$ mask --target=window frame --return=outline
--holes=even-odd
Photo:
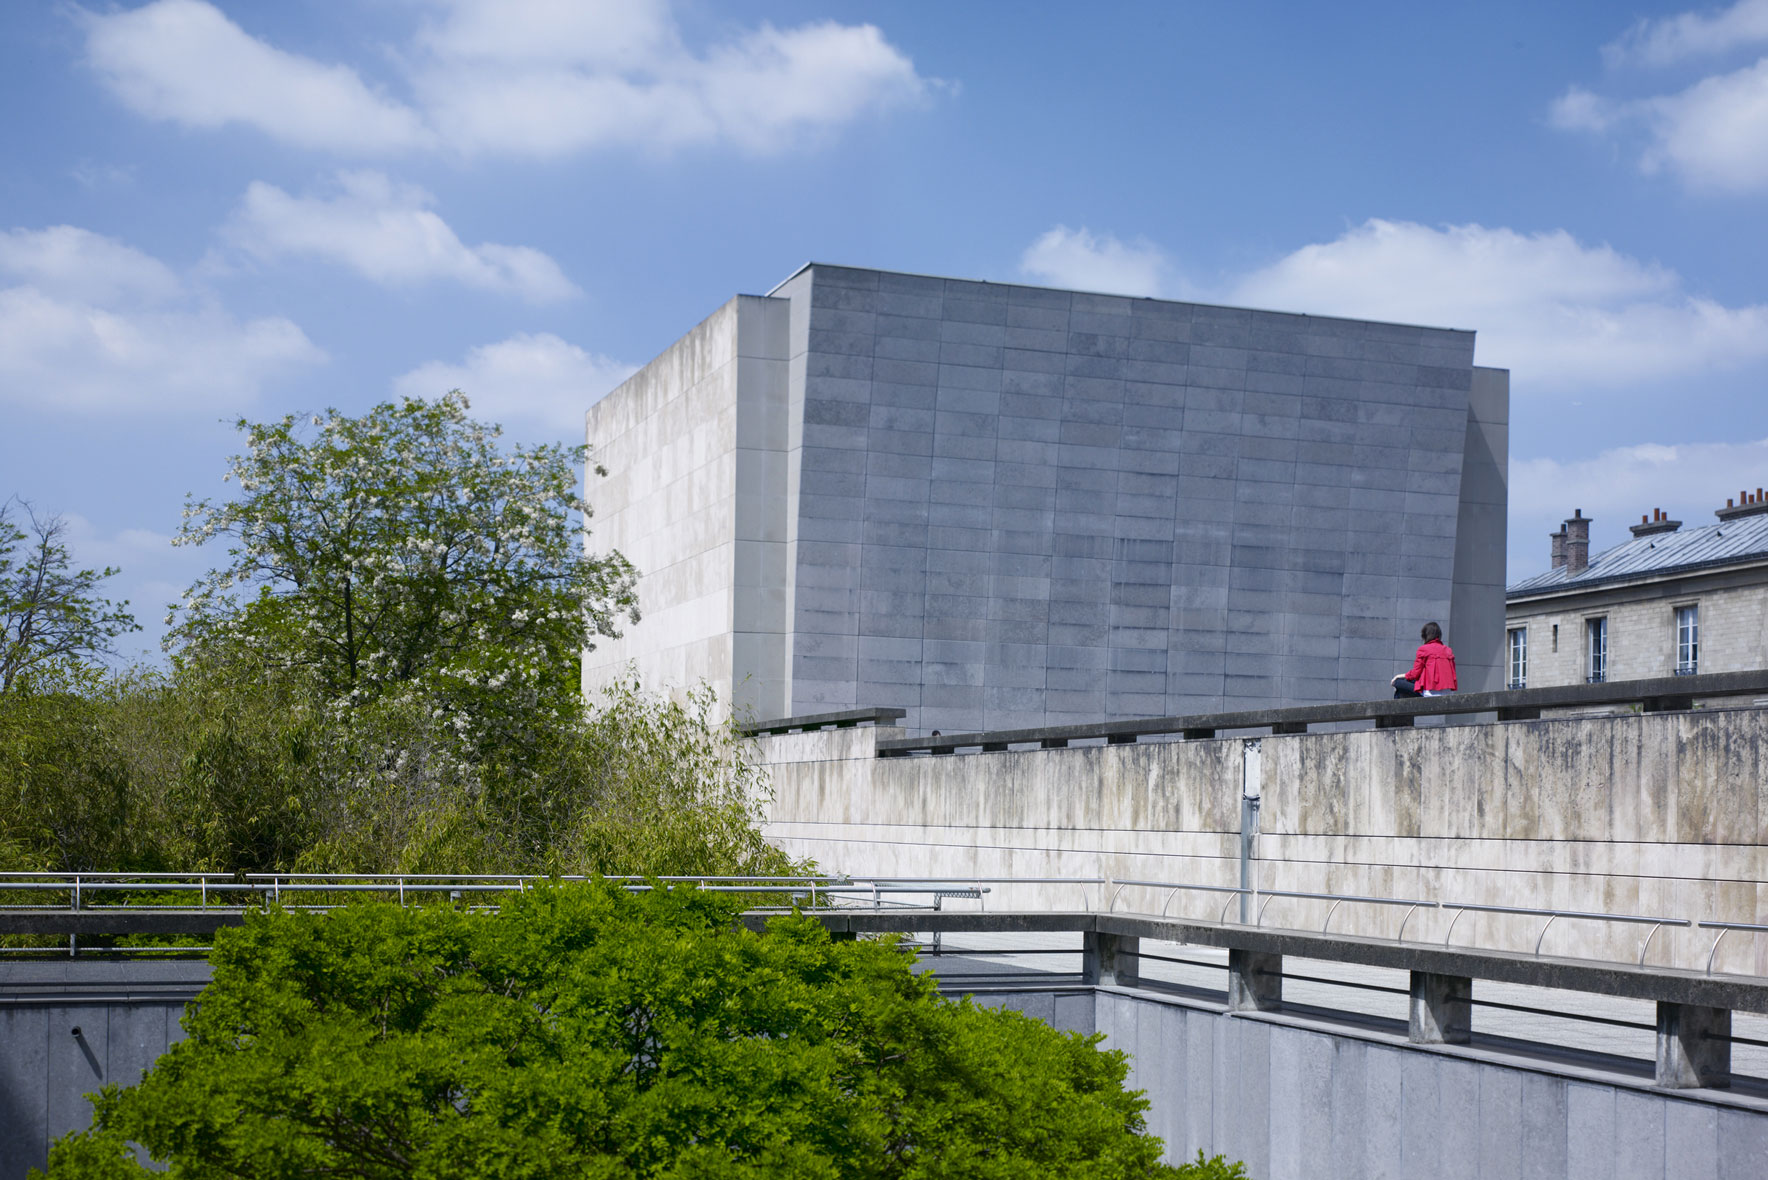
[[[1508,689],[1523,689],[1527,687],[1528,637],[1528,629],[1525,625],[1507,629],[1507,664],[1508,670],[1507,685]]]
[[[1606,682],[1609,666],[1608,617],[1604,615],[1585,618],[1585,682],[1593,684]]]
[[[1673,607],[1673,618],[1675,651],[1674,675],[1693,675],[1698,673],[1700,640],[1699,635],[1699,601],[1679,604]]]

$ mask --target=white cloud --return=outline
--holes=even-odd
[[[0,272],[25,280],[45,292],[105,304],[127,301],[157,302],[175,296],[183,285],[171,269],[158,260],[121,242],[67,224],[36,231],[15,229],[0,236]]]
[[[1625,385],[1768,360],[1768,305],[1731,307],[1688,293],[1674,271],[1633,259],[1606,246],[1585,246],[1563,231],[1530,234],[1475,225],[1434,228],[1412,223],[1371,220],[1331,242],[1307,246],[1230,285],[1224,293],[1228,302],[1275,309],[1476,329],[1479,363],[1512,369],[1535,389]]]
[[[572,443],[581,439],[586,409],[637,370],[635,366],[590,353],[549,333],[522,334],[472,349],[460,364],[431,361],[397,378],[393,387],[400,396],[433,398],[453,388],[467,393],[477,417],[501,422],[522,421],[561,432]]]
[[[1023,273],[1055,285],[1091,291],[1136,296],[1160,295],[1168,265],[1162,251],[1142,238],[1127,244],[1108,234],[1095,235],[1085,227],[1075,230],[1059,224],[1041,236],[1024,251],[1019,265]]]
[[[69,512],[61,514],[68,527],[68,541],[78,564],[84,567],[117,567],[126,572],[142,562],[173,557],[175,552],[170,534],[142,528],[126,527],[108,535],[104,533],[86,517],[78,513]]]
[[[1694,57],[1717,55],[1743,46],[1768,42],[1768,0],[1740,0],[1731,7],[1714,12],[1687,12],[1657,20],[1640,20],[1620,38],[1603,49],[1604,60],[1612,67],[1634,64],[1658,67],[1672,65]]]
[[[146,410],[237,405],[252,398],[263,383],[324,358],[296,324],[278,316],[240,322],[192,289],[163,263],[122,243],[69,225],[37,231],[14,230],[0,238],[0,277],[23,281],[0,289],[0,401],[78,411],[98,409]]]
[[[447,141],[464,152],[512,152],[549,157],[616,143],[660,150],[721,140],[758,154],[778,151],[852,121],[868,112],[921,101],[930,85],[876,27],[825,22],[781,30],[766,24],[698,57],[683,45],[664,4],[565,5],[539,0],[488,7],[484,0],[453,0],[446,20],[419,39],[428,53],[414,73],[414,85],[429,115]],[[488,21],[502,27],[492,35],[484,30]]]
[[[212,5],[198,0],[161,0],[144,6],[105,14],[83,13],[89,64],[129,107],[148,117],[206,129],[236,124],[254,127],[280,140],[303,147],[354,153],[377,153],[423,146],[430,138],[420,118],[407,107],[372,90],[351,68],[327,65],[274,48],[246,33]]]
[[[1752,491],[1768,480],[1768,439],[1732,443],[1646,444],[1612,449],[1587,459],[1564,463],[1550,458],[1512,460],[1510,467],[1511,543],[1510,580],[1544,571],[1548,565],[1548,534],[1577,508],[1592,519],[1592,551],[1599,551],[1631,539],[1626,527],[1658,507],[1690,526],[1716,523],[1712,512],[1745,487]]]
[[[89,59],[114,93],[141,115],[204,128],[239,122],[296,145],[352,154],[441,146],[462,153],[555,156],[617,144],[660,150],[721,141],[755,153],[775,152],[820,136],[871,112],[922,101],[935,86],[874,26],[821,22],[785,29],[764,25],[698,53],[685,45],[663,0],[433,0],[436,13],[397,54],[411,101],[402,101],[372,90],[354,70],[281,51],[248,34],[204,0],[159,0],[142,8],[109,15],[85,14]]]
[[[1636,132],[1645,136],[1638,163],[1646,174],[1669,171],[1695,189],[1742,193],[1768,190],[1768,57],[1753,65],[1730,73],[1704,78],[1679,93],[1624,101],[1606,99],[1580,87],[1572,87],[1550,108],[1550,122],[1562,129],[1600,134]]]
[[[533,248],[486,243],[469,248],[430,206],[430,195],[416,186],[397,185],[378,171],[340,172],[335,197],[296,197],[268,183],[253,182],[223,233],[229,241],[261,260],[294,256],[318,257],[351,269],[379,284],[404,285],[439,279],[543,303],[580,294],[551,257]]]
[[[1624,138],[1637,146],[1639,168],[1646,173],[1670,172],[1692,189],[1739,193],[1768,190],[1768,56],[1753,65],[1705,77],[1677,92],[1634,98],[1609,98],[1574,84],[1548,108],[1549,123],[1563,130]],[[1603,52],[1610,66],[1633,64],[1664,66],[1768,42],[1768,0],[1742,0],[1729,8],[1713,13],[1686,12],[1666,19],[1641,21]]]

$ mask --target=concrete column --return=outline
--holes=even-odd
[[[1092,985],[1134,987],[1139,984],[1139,937],[1083,932],[1083,982]]]
[[[1437,1044],[1468,1044],[1471,1031],[1471,978],[1416,971],[1410,972],[1409,1040],[1416,1043]]]
[[[1228,1006],[1230,1011],[1276,1011],[1282,1007],[1282,955],[1230,949],[1229,968]]]
[[[1667,1088],[1726,1088],[1730,1085],[1731,1010],[1679,1004],[1660,1001],[1658,1005],[1656,1047],[1656,1085]]]

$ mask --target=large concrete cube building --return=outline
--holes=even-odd
[[[639,567],[642,621],[584,657],[588,690],[633,667],[651,687],[709,684],[757,720],[878,705],[907,708],[910,730],[968,731],[1378,697],[1409,660],[1423,621],[1439,620],[1457,650],[1463,691],[1502,686],[1508,373],[1473,366],[1473,333],[812,265],[764,296],[737,296],[588,411],[587,439],[607,474],[586,476],[595,550],[618,548]]]

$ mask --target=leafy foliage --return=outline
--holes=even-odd
[[[386,699],[341,712],[314,701],[299,682],[247,675],[231,666],[188,661],[172,675],[145,673],[0,696],[0,865],[9,869],[405,871],[673,874],[781,873],[795,866],[758,834],[768,784],[748,742],[718,718],[709,693],[684,702],[645,694],[633,683],[616,685],[579,715],[530,727],[527,746],[516,759],[464,750],[456,732],[420,704]]]
[[[777,917],[762,936],[734,926],[732,905],[692,891],[635,895],[597,885],[533,890],[493,914],[370,905],[327,914],[264,914],[216,940],[214,981],[185,1018],[188,1033],[136,1087],[104,1090],[93,1128],[58,1141],[49,1160],[54,1179],[145,1177],[127,1143],[143,1143],[174,1177],[552,1177],[1021,1179],[1234,1176],[1159,1165],[1160,1141],[1143,1134],[1144,1098],[1124,1090],[1125,1057],[1015,1013],[945,1001],[892,945],[833,941],[811,918]]]
[[[622,556],[588,557],[572,514],[589,515],[576,484],[587,447],[498,447],[500,428],[469,419],[467,399],[457,391],[434,401],[414,399],[379,404],[359,418],[332,411],[310,419],[311,438],[293,414],[271,423],[236,423],[247,438],[247,452],[233,457],[226,478],[238,482],[239,496],[221,503],[193,501],[175,543],[189,545],[229,538],[228,563],[191,587],[167,642],[181,649],[210,649],[310,676],[321,697],[358,704],[392,694],[440,708],[457,729],[494,742],[540,713],[558,718],[577,709],[577,660],[596,635],[614,635],[620,618],[635,615],[634,572]]]
[[[115,568],[76,570],[65,539],[68,525],[60,516],[39,517],[28,503],[10,501],[0,504],[0,694],[11,693],[33,674],[52,678],[72,672],[92,657],[113,653],[111,642],[124,633],[139,629],[124,603],[114,604],[97,595],[97,584],[119,572]],[[21,507],[29,529],[18,526],[14,504]]]
[[[227,563],[196,583],[174,615],[172,670],[107,677],[65,662],[0,697],[0,861],[4,868],[668,873],[780,873],[793,865],[758,836],[766,777],[706,693],[678,701],[646,696],[636,683],[615,684],[596,702],[580,698],[579,654],[634,610],[632,569],[620,556],[584,557],[575,465],[586,459],[584,447],[499,448],[497,428],[468,419],[466,398],[454,392],[439,400],[379,404],[366,414],[238,424],[249,446],[230,463],[236,498],[189,505],[180,544],[228,539]],[[49,565],[66,564],[66,550],[48,546]]]

